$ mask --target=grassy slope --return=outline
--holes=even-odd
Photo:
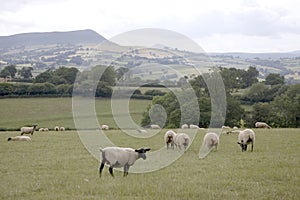
[[[45,127],[52,128],[55,126],[62,126],[73,129],[75,128],[72,111],[72,98],[17,98],[15,99],[0,99],[1,116],[0,121],[0,128],[12,128],[16,129],[21,127],[25,125],[30,125],[34,123],[38,124],[39,127]],[[116,128],[116,126],[111,113],[111,101],[108,99],[96,99],[96,108],[97,116],[99,120],[103,124],[107,124],[111,127]],[[141,115],[146,108],[150,101],[144,100],[130,100],[130,113],[132,114],[132,118],[139,124],[141,119]]]
[[[74,131],[62,132],[37,133],[32,136],[33,142],[6,142],[7,137],[20,134],[16,132],[0,132],[0,174],[1,178],[0,191],[0,199],[299,199],[300,195],[299,143],[300,135],[299,129],[272,129],[270,130],[256,130],[256,143],[253,152],[242,152],[236,143],[238,135],[222,135],[219,150],[211,153],[203,160],[198,160],[198,154],[204,131],[200,131],[192,145],[185,154],[172,165],[158,171],[144,174],[130,174],[124,179],[121,172],[115,172],[115,179],[111,178],[106,166],[101,180],[98,176],[99,163],[87,152]],[[137,139],[124,135],[118,130],[106,131],[109,138],[120,146],[130,146],[135,147],[148,146],[155,150],[164,145],[162,140],[163,132],[148,139]]]

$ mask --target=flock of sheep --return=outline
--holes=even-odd
[[[33,134],[36,130],[37,125],[34,125],[30,127],[22,127],[20,128],[21,134],[21,136],[10,137],[9,136],[8,141],[31,141],[31,138],[28,136],[22,136],[25,134],[29,134],[33,135]],[[56,131],[65,131],[65,128],[63,127],[55,126],[53,130]],[[39,128],[39,130],[37,131],[43,132],[47,132],[50,130],[47,128]]]
[[[124,171],[124,176],[128,176],[129,167],[131,166],[140,158],[146,159],[146,152],[151,150],[148,148],[146,149],[142,148],[138,149],[115,147],[107,147],[102,149],[100,148],[102,160],[99,169],[99,175],[101,178],[102,171],[105,165],[105,164],[109,165],[109,172],[114,178],[113,168],[119,168],[123,167]],[[164,136],[164,140],[167,149],[173,149],[177,148],[180,150],[186,150],[190,143],[190,137],[185,133],[176,133],[172,130],[168,130]],[[246,129],[241,131],[239,130],[235,130],[236,133],[238,133],[238,143],[243,151],[241,152],[247,151],[247,146],[251,144],[251,151],[252,153],[255,140],[255,132],[251,129]],[[219,143],[219,135],[213,132],[210,132],[204,135],[203,144],[206,149],[211,149],[215,148],[217,150]],[[272,128],[264,122],[258,122],[254,125],[258,128]],[[180,127],[183,129],[191,128],[189,129],[202,129],[197,126],[192,124],[189,127],[186,123]],[[160,129],[159,125],[152,124],[149,128],[156,129]],[[230,128],[228,127],[221,127],[224,128]]]
[[[113,168],[118,168],[123,167],[124,171],[124,176],[127,176],[129,169],[135,162],[138,158],[146,159],[146,152],[151,150],[148,148],[142,148],[138,149],[115,147],[105,147],[107,148],[100,149],[102,157],[101,163],[99,168],[99,172],[100,178],[105,164],[109,164],[109,172],[114,178]],[[164,136],[164,140],[167,149],[173,149],[177,148],[185,151],[190,144],[191,139],[188,134],[184,133],[176,133],[172,130],[168,130]],[[250,143],[251,147],[252,152],[255,140],[255,132],[251,129],[246,129],[241,131],[235,129],[231,131],[226,131],[227,134],[232,133],[238,133],[238,143],[243,151],[247,151],[247,147]],[[210,133],[206,133],[203,139],[203,144],[205,148],[210,149],[214,148],[217,150],[219,143],[219,135],[213,132],[208,132]],[[29,134],[33,135],[37,125],[33,125],[32,127],[22,127],[20,130],[22,135],[8,138],[8,141],[31,141],[31,138],[28,136],[23,136],[23,134]],[[256,122],[255,125],[256,128],[271,128],[269,125],[263,122]],[[191,124],[190,126],[183,124],[180,129],[202,129],[195,125]],[[65,131],[64,127],[55,126],[54,129],[56,131]],[[149,127],[155,129],[160,129],[160,126],[154,124]],[[109,126],[105,125],[101,125],[101,129],[108,130]],[[40,128],[39,131],[49,131],[49,128]],[[230,127],[223,126],[222,129],[229,129]]]

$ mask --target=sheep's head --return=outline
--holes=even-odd
[[[169,143],[173,142],[173,136],[172,135],[168,135],[167,139],[167,143]]]
[[[242,139],[241,142],[236,142],[241,146],[242,150],[242,151],[246,151],[247,149],[247,144],[244,144]]]
[[[11,136],[9,139],[8,137],[8,141],[12,140]]]
[[[137,149],[134,151],[138,153],[138,158],[143,158],[145,161],[146,157],[146,152],[151,150],[150,149],[150,148],[145,149],[143,148],[139,148],[141,149]]]

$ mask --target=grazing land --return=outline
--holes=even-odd
[[[212,151],[205,159],[199,160],[198,153],[206,130],[199,130],[195,139],[189,149],[184,153],[182,157],[169,166],[154,172],[142,174],[129,173],[127,177],[123,178],[123,173],[115,170],[115,178],[110,177],[106,166],[100,179],[98,173],[99,161],[89,154],[81,142],[76,131],[54,132],[35,132],[31,142],[8,142],[6,138],[20,134],[20,131],[0,132],[0,155],[1,159],[0,166],[0,199],[130,199],[245,199],[300,199],[300,193],[300,149],[299,145],[300,135],[300,129],[256,129],[256,141],[253,152],[242,152],[237,143],[237,134],[221,135],[220,144],[218,151]],[[117,146],[129,146],[135,148],[144,146],[149,147],[154,151],[164,146],[163,138],[164,130],[149,139],[140,139],[127,136],[120,130],[110,130],[104,132]],[[62,118],[63,122],[69,118]]]
[[[4,99],[0,99],[1,116],[0,121],[0,129],[5,130],[15,129],[16,130],[23,126],[27,125],[31,125],[34,123],[38,124],[38,127],[47,127],[52,129],[56,126],[63,126],[68,129],[75,129],[72,111],[72,98],[8,98]],[[112,116],[111,105],[111,99],[99,99],[101,98],[95,100],[95,107],[98,120],[100,124],[106,124],[113,128],[118,128]],[[147,105],[152,102],[149,100],[142,100],[130,99],[129,109],[131,116],[136,123],[140,125],[142,114],[146,109]],[[122,101],[122,99],[114,100],[115,101]]]

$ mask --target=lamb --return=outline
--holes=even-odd
[[[64,127],[60,127],[59,130],[61,131],[65,131],[65,128]]]
[[[199,129],[199,126],[192,124],[190,124],[189,128],[192,129]]]
[[[113,170],[113,168],[119,168],[123,167],[124,169],[124,176],[128,176],[129,167],[133,165],[137,159],[141,158],[146,159],[146,152],[151,150],[149,148],[143,149],[145,148],[135,149],[135,150],[131,148],[111,147],[107,147],[103,149],[99,148],[102,153],[102,159],[101,164],[99,170],[99,175],[101,178],[101,174],[104,167],[105,163],[109,165],[109,173],[110,173],[112,177],[114,177]]]
[[[151,127],[149,128],[154,129],[161,129],[161,127],[159,125],[153,124],[149,126]]]
[[[188,125],[187,124],[183,124],[181,127],[181,129],[188,129]]]
[[[165,134],[164,136],[164,140],[166,144],[168,150],[169,148],[170,145],[173,150],[174,148],[174,139],[177,134],[173,131],[172,130],[168,130]]]
[[[186,150],[190,142],[190,138],[187,134],[183,133],[179,133],[175,136],[174,141],[174,143],[176,147],[178,147],[181,151],[182,147],[184,147],[184,150]]]
[[[256,122],[255,125],[256,128],[266,128],[270,129],[271,128],[267,123],[263,122]]]
[[[242,148],[242,152],[245,151],[247,151],[247,145],[250,144],[251,144],[251,151],[252,153],[255,139],[255,132],[251,129],[246,129],[244,130],[239,132],[238,137],[238,143],[241,147]]]
[[[16,136],[14,137],[10,137],[9,136],[8,141],[31,141],[31,138],[28,136]]]
[[[207,149],[211,149],[215,147],[216,151],[219,144],[219,137],[216,133],[212,132],[210,132],[206,134],[203,139],[203,146],[204,144]]]
[[[34,125],[31,127],[23,127],[19,130],[21,130],[21,135],[25,134],[29,134],[33,135],[34,132],[37,126],[38,125]]]
[[[55,131],[59,131],[59,126],[55,126],[54,129]]]
[[[102,125],[101,128],[103,130],[108,130],[109,128],[109,126],[107,125]]]

